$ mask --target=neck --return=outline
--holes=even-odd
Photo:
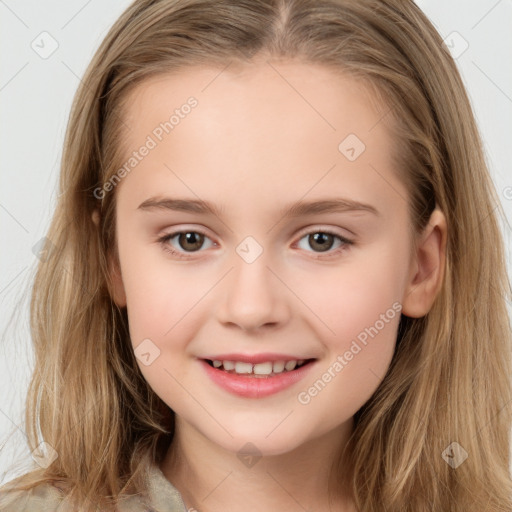
[[[200,512],[216,512],[225,511],[229,503],[229,510],[238,512],[266,512],[270,510],[286,510],[291,512],[309,510],[317,510],[337,512],[356,512],[351,497],[342,489],[334,489],[329,497],[328,481],[332,477],[331,468],[335,467],[338,472],[338,458],[352,431],[353,425],[352,419],[348,422],[316,439],[307,442],[293,450],[284,454],[258,457],[244,463],[236,454],[213,443],[190,425],[185,425],[177,416],[175,435],[161,466],[162,472],[181,494],[188,510]]]

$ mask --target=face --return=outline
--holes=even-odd
[[[396,175],[391,153],[396,144],[382,118],[386,111],[359,82],[325,68],[295,63],[270,64],[265,62],[235,69],[191,68],[176,74],[159,76],[138,86],[127,98],[124,121],[130,128],[124,141],[127,165],[118,185],[103,193],[117,193],[116,224],[119,264],[115,295],[117,304],[127,307],[131,339],[141,372],[151,387],[176,414],[179,428],[191,430],[233,453],[250,441],[264,454],[281,454],[343,427],[372,395],[386,373],[394,351],[399,320],[416,264],[412,261],[406,189]],[[294,361],[303,365],[293,369]]]

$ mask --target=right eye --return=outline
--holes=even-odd
[[[210,240],[204,233],[191,230],[183,230],[181,231],[176,231],[165,235],[158,239],[159,242],[164,250],[169,253],[180,258],[187,258],[186,253],[199,252],[206,239]],[[168,243],[175,238],[179,247],[177,249]]]

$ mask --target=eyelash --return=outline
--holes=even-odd
[[[327,259],[338,255],[346,250],[350,246],[354,244],[354,241],[346,238],[328,229],[317,229],[303,233],[299,239],[299,241],[308,235],[320,233],[334,236],[334,237],[338,239],[344,244],[331,252],[328,252],[328,256],[322,256],[322,252],[314,253],[320,255],[313,259]],[[163,250],[173,256],[183,259],[190,259],[190,256],[186,256],[185,254],[193,254],[200,251],[194,251],[190,253],[184,253],[176,250],[168,245],[168,241],[181,234],[188,233],[197,233],[209,238],[202,230],[182,230],[180,231],[176,231],[158,238],[157,242],[161,244]]]

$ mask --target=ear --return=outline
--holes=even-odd
[[[445,263],[447,232],[447,225],[445,216],[437,207],[433,212],[427,225],[417,241],[417,247],[412,255],[410,271],[402,302],[402,313],[406,316],[414,318],[424,317],[429,311],[442,285],[445,269]]]
[[[108,258],[109,267],[110,271],[110,277],[109,290],[113,301],[121,308],[126,307],[127,303],[125,290],[124,285],[122,278],[119,261],[117,256],[109,253]]]
[[[125,291],[120,268],[119,261],[116,250],[114,255],[111,251],[108,253],[107,257],[109,272],[109,278],[108,287],[111,298],[119,307],[126,307],[127,304]],[[98,228],[100,224],[100,214],[98,209],[95,209],[92,214],[92,219]]]

